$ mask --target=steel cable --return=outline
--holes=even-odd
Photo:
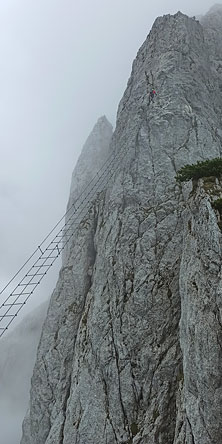
[[[0,324],[6,318],[6,325],[0,328],[0,337],[1,337],[26,303],[35,290],[61,253],[65,248],[76,231],[73,228],[74,222],[81,217],[75,227],[79,227],[97,194],[99,189],[106,184],[108,184],[110,180],[117,171],[123,156],[128,151],[129,147],[127,146],[116,154],[116,148],[110,155],[96,174],[83,190],[78,198],[71,206],[64,215],[45,238],[35,251],[3,289],[0,294],[2,294],[6,289],[30,261],[39,249],[42,253],[15,287],[0,307],[0,313],[2,309],[6,309],[2,315],[0,314]],[[45,249],[41,248],[45,242],[74,207],[74,210],[59,231],[50,242]],[[78,205],[78,201],[83,194],[88,191],[84,198]],[[22,297],[26,296],[22,302],[18,302]],[[71,233],[67,236],[67,232],[71,229]],[[9,302],[12,297],[14,302]],[[97,179],[93,186],[91,187],[96,178]],[[33,281],[37,276],[37,282]],[[14,307],[14,313],[10,313]],[[33,287],[28,290],[31,285]],[[85,214],[82,213],[86,210]],[[22,288],[21,292],[18,291]]]

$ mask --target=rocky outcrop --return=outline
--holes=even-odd
[[[104,171],[109,154],[110,154],[109,149],[113,132],[112,126],[105,116],[101,116],[98,120],[86,141],[83,147],[79,158],[73,172],[72,176],[69,200],[67,207],[66,223],[69,228],[70,222],[74,228],[74,226],[79,224],[89,209],[92,201],[94,200],[96,195],[104,186],[104,180],[98,181],[99,174],[100,170]],[[67,242],[67,238],[69,239],[70,230],[65,228],[64,233],[64,241],[63,262],[65,262],[69,252],[70,246],[70,242]]]
[[[189,200],[183,215],[184,223],[184,232],[183,251],[180,270],[180,290],[182,311],[180,325],[180,334],[183,357],[183,373],[181,377],[184,388],[183,395],[184,399],[185,415],[184,421],[185,433],[182,427],[182,442],[189,443],[220,443],[222,435],[222,323],[221,317],[222,311],[222,272],[221,268],[222,260],[222,243],[220,214],[212,208],[212,204],[215,199],[222,196],[222,183],[217,181],[213,178],[207,178],[199,181],[199,185]]]
[[[21,426],[28,404],[30,385],[30,381],[33,370],[37,348],[44,319],[45,319],[49,300],[27,315],[17,327],[7,337],[2,339],[0,343],[0,373],[1,377],[0,390],[0,421],[1,437],[3,444],[13,444],[18,441],[21,431]],[[98,120],[86,142],[74,171],[72,179],[70,198],[68,208],[77,200],[78,196],[82,194],[82,200],[87,195],[84,192],[86,186],[93,178],[104,163],[109,153],[109,147],[112,135],[112,127],[104,115]]]
[[[209,46],[210,50],[209,52],[212,66],[212,70],[214,70],[214,75],[219,74],[217,75],[220,91],[222,91],[222,48],[221,44],[222,26],[222,4],[218,4],[211,8],[207,15],[200,20],[204,27],[206,40]]]
[[[107,119],[106,116],[101,116],[98,120],[92,131],[86,141],[84,145],[79,158],[73,172],[72,176],[70,192],[69,205],[73,204],[73,201],[77,200],[79,196],[94,177],[95,175],[103,165],[107,157],[109,152],[109,148],[113,132],[112,126]]]
[[[89,212],[79,226],[71,244],[54,293],[43,329],[33,376],[29,412],[24,422],[22,444],[139,444],[217,444],[222,441],[221,414],[221,331],[220,292],[221,235],[217,222],[218,216],[212,208],[210,197],[201,182],[193,192],[191,184],[182,188],[175,181],[175,173],[182,165],[221,155],[221,138],[222,96],[220,86],[220,73],[212,63],[214,52],[214,40],[210,40],[208,26],[177,12],[177,15],[158,18],[134,61],[131,76],[118,110],[117,123],[110,149],[124,154],[114,177],[93,201]],[[153,84],[158,94],[154,103],[149,103],[148,92]]]

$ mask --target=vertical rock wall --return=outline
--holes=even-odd
[[[105,116],[101,116],[98,120],[92,131],[86,141],[84,145],[81,153],[73,172],[72,176],[69,199],[67,209],[66,223],[70,226],[70,218],[74,228],[75,224],[77,226],[87,213],[89,209],[91,201],[95,199],[96,194],[100,191],[104,185],[104,181],[100,181],[98,185],[97,184],[100,170],[103,170],[110,153],[109,149],[113,132],[112,126]],[[69,254],[70,246],[70,242],[67,243],[67,237],[64,231],[64,239],[65,247],[63,251],[63,262],[64,264]],[[68,238],[70,233],[68,229]],[[93,188],[95,192],[91,192]]]
[[[207,178],[199,181],[198,187],[193,195],[189,200],[189,204],[184,212],[184,234],[183,251],[180,272],[180,289],[182,310],[180,327],[183,358],[184,400],[186,415],[184,423],[186,443],[201,443],[206,444],[219,443],[222,438],[222,327],[221,319],[222,309],[222,277],[221,273],[222,255],[222,244],[220,216],[212,207],[213,200],[222,196],[222,182],[215,183],[214,178]]]
[[[43,330],[33,377],[29,412],[24,422],[23,444],[128,444],[218,444],[222,439],[220,420],[221,397],[220,388],[220,344],[219,280],[221,234],[211,204],[199,188],[197,195],[190,196],[191,187],[181,188],[175,181],[175,173],[182,165],[221,155],[221,123],[222,97],[220,87],[220,74],[212,64],[214,43],[210,39],[207,29],[197,21],[179,13],[158,18],[136,57],[126,91],[119,105],[116,128],[111,145],[111,150],[125,151],[125,155],[112,182],[98,196],[79,227],[70,249],[53,296]],[[210,329],[214,317],[204,326],[207,319],[204,306],[214,300],[217,319],[214,330]],[[154,103],[149,104],[148,92],[153,83],[158,94]],[[215,360],[213,384],[211,384],[210,362]],[[210,410],[213,390],[217,390],[214,409]],[[208,248],[208,253],[199,261],[204,243]],[[208,338],[210,344],[203,349],[203,332]],[[211,262],[216,250],[215,265]],[[212,426],[213,416],[217,424]]]

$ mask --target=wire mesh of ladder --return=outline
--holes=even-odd
[[[105,184],[107,185],[116,172],[117,172],[122,160],[129,148],[128,146],[118,152],[116,149],[112,152],[100,169],[93,178],[87,185],[81,193],[77,200],[71,206],[65,214],[59,221],[18,271],[1,291],[0,295],[4,293],[8,287],[12,284],[25,268],[29,267],[25,274],[15,286],[8,296],[0,306],[0,337],[7,331],[10,325],[17,316],[30,297],[46,275],[69,242],[75,232],[74,229],[78,227],[84,218],[97,194]],[[63,223],[56,235],[53,232]],[[40,254],[37,259],[34,259],[39,252]],[[34,262],[30,267],[30,264],[33,258]],[[63,221],[66,219],[65,224]]]

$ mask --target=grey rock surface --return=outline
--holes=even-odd
[[[95,198],[96,194],[104,187],[104,181],[102,180],[98,182],[98,175],[101,169],[103,172],[106,168],[106,162],[110,154],[109,149],[113,132],[112,126],[105,116],[101,116],[98,120],[86,141],[83,147],[79,158],[72,174],[70,193],[67,209],[66,223],[69,227],[72,223],[72,227],[80,222],[86,214],[90,207],[91,203]],[[63,262],[66,261],[67,256],[68,256],[70,243],[68,242],[70,230],[67,228],[64,233],[64,241]]]
[[[106,160],[109,150],[109,148],[113,132],[112,126],[105,116],[101,116],[98,120],[92,131],[86,141],[84,145],[81,153],[73,172],[72,176],[70,192],[70,201],[76,200],[90,182]]]
[[[184,212],[183,216],[184,222],[184,232],[183,251],[180,270],[180,290],[182,311],[180,325],[181,344],[183,356],[184,388],[184,403],[186,410],[185,424],[186,428],[185,442],[209,444],[221,442],[222,438],[222,326],[221,318],[222,312],[222,277],[221,273],[222,255],[222,242],[220,218],[220,214],[212,209],[212,201],[222,197],[222,183],[209,178],[201,181],[193,196],[189,200],[189,205]]]
[[[181,187],[175,181],[176,171],[185,164],[221,156],[222,127],[221,123],[222,111],[221,72],[214,68],[219,56],[218,39],[222,40],[220,25],[217,25],[217,36],[210,31],[211,16],[218,13],[218,9],[209,13],[202,23],[179,13],[158,18],[134,61],[131,76],[118,110],[117,123],[109,150],[124,154],[115,166],[116,175],[93,201],[90,210],[77,228],[52,298],[40,341],[33,375],[29,411],[24,421],[22,444],[218,444],[222,442],[221,343],[221,245],[220,216],[212,207],[213,198],[222,192],[221,183],[207,184],[201,180],[193,191],[191,183]],[[153,84],[158,94],[153,104],[149,102],[149,90]]]
[[[211,8],[207,15],[201,19],[201,23],[202,23],[205,29],[205,33],[206,39],[210,48],[210,56],[212,67],[215,74],[218,73],[218,77],[219,87],[222,92],[222,80],[221,82],[222,74],[222,47],[221,43],[222,27],[222,4],[218,4]]]

